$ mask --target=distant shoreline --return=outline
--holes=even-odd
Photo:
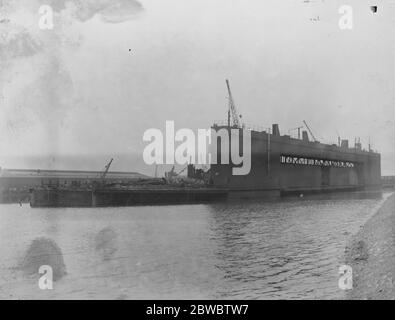
[[[353,273],[353,289],[346,292],[346,299],[354,299],[358,300],[371,299],[395,299],[395,248],[394,244],[395,234],[395,193],[388,197],[379,209],[365,224],[351,240],[345,250],[345,258],[346,264],[352,267]]]

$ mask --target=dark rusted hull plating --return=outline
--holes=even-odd
[[[208,203],[227,199],[227,190],[206,188],[192,189],[194,188],[164,189],[134,189],[126,190],[114,189],[92,190],[53,189],[46,189],[42,188],[32,190],[30,203],[31,207],[111,207],[124,206],[147,205],[160,205],[200,203]]]
[[[233,175],[232,170],[235,166],[231,164],[220,164],[221,158],[217,159],[217,164],[211,165],[212,184],[216,187],[227,187],[231,192],[236,190],[239,192],[255,190],[260,192],[277,190],[280,195],[343,191],[376,190],[381,189],[381,158],[379,153],[364,150],[358,145],[354,147],[331,145],[300,139],[294,139],[289,136],[255,131],[251,131],[251,171],[246,175]],[[222,129],[230,131],[228,127],[214,125],[213,129],[217,131]],[[218,153],[220,157],[229,156],[221,151],[221,146],[218,142]],[[244,134],[240,128],[240,135]]]

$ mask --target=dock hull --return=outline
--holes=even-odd
[[[244,174],[235,174],[235,169],[242,165],[232,164],[229,148],[225,146],[222,150],[222,143],[217,143],[217,161],[210,167],[213,186],[239,190],[240,189],[260,190],[277,189],[283,194],[292,193],[301,193],[361,190],[381,187],[381,158],[380,154],[358,148],[341,147],[336,145],[329,145],[313,141],[294,139],[288,136],[282,136],[265,132],[251,131],[251,150],[246,154],[245,159],[250,159],[243,166],[251,169]],[[225,126],[214,126],[213,128],[216,132],[229,133],[225,136],[232,137],[232,140],[239,139],[239,150],[244,150],[243,145],[245,130],[237,129],[235,133]],[[221,163],[222,159],[226,159],[225,164]],[[222,138],[216,139],[222,141]]]
[[[31,207],[113,207],[147,205],[189,204],[194,203],[208,203],[226,200],[228,195],[227,190],[214,190],[210,189],[196,190],[187,189],[173,190],[97,190],[93,191],[75,190],[53,190],[37,189],[32,191],[30,203]]]
[[[193,189],[161,190],[76,190],[36,189],[31,192],[30,203],[31,207],[117,207],[129,206],[162,205],[192,204],[222,202],[236,200],[276,200],[289,197],[303,197],[313,195],[348,193],[359,193],[363,196],[368,193],[374,193],[381,192],[381,188],[375,189],[368,189],[361,187],[348,187],[345,188],[288,189],[289,190],[274,189],[257,190],[239,189],[203,189],[195,190]]]

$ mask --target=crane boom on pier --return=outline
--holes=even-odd
[[[101,179],[104,179],[106,176],[113,161],[113,158],[111,158],[111,159],[107,165],[106,164],[105,169],[101,176]]]
[[[226,79],[227,88],[229,96],[228,98],[229,100],[228,120],[228,124],[230,127],[231,123],[231,117],[232,119],[232,125],[238,127],[236,128],[241,128],[242,126],[242,122],[239,115],[238,115],[235,103],[234,102],[231,91],[229,81],[230,80]]]
[[[303,121],[310,134],[315,142],[319,141],[315,138],[315,137],[310,128],[304,119]]]

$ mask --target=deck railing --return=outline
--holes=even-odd
[[[259,132],[271,132],[271,128],[269,127],[261,126],[257,125],[253,125],[246,123],[243,124],[243,129],[248,130]],[[228,122],[225,120],[214,120],[214,125],[221,126],[228,126]]]

